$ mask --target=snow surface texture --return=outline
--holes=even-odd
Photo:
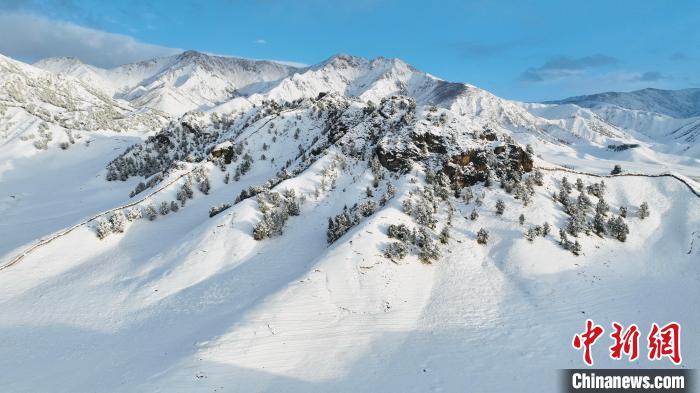
[[[371,392],[556,391],[559,369],[582,367],[581,354],[569,346],[588,317],[610,329],[609,322],[636,323],[645,331],[652,322],[678,321],[683,326],[683,368],[700,368],[700,336],[690,333],[700,329],[700,184],[700,163],[692,92],[631,93],[633,98],[611,99],[605,95],[553,104],[527,104],[504,100],[474,86],[440,80],[397,59],[364,59],[343,54],[306,68],[185,52],[181,55],[103,70],[69,59],[46,59],[33,66],[0,57],[0,372],[0,390],[10,392]],[[606,221],[626,206],[629,233],[623,243],[609,234],[568,236],[582,248],[578,256],[560,245],[558,231],[568,227],[574,214],[558,200],[564,175],[573,186],[566,203],[588,199],[596,206],[595,184],[605,180]],[[611,362],[604,341],[593,347],[596,367],[670,367],[669,361]],[[417,229],[405,243],[388,236],[390,225]],[[546,222],[552,227],[550,234],[526,239],[525,234]],[[490,233],[485,246],[475,241],[481,227]],[[641,219],[639,206],[647,202],[651,215]],[[608,176],[615,163],[622,165],[622,175]],[[385,256],[388,245],[396,243],[393,258]],[[496,212],[499,199],[505,202],[503,214]],[[581,214],[593,220],[593,206]],[[450,234],[441,244],[443,228]]]

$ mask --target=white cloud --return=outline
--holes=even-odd
[[[256,39],[254,42],[254,43],[259,44],[265,44],[268,42],[264,39]]]
[[[0,53],[24,61],[33,62],[42,58],[57,56],[68,56],[75,57],[86,63],[102,67],[110,67],[156,57],[170,55],[182,52],[181,49],[171,48],[139,42],[132,37],[126,35],[110,33],[80,26],[72,23],[47,19],[43,17],[23,12],[3,12],[0,17]]]

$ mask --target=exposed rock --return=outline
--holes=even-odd
[[[452,157],[443,167],[443,171],[450,179],[453,185],[461,188],[468,185],[473,185],[488,178],[490,171],[498,178],[509,177],[515,177],[520,178],[523,173],[532,171],[533,167],[533,161],[529,154],[520,146],[513,144],[498,145],[491,151],[489,148],[466,151]]]
[[[229,140],[215,147],[209,154],[214,158],[218,158],[223,157],[225,164],[231,164],[234,154],[234,145]]]

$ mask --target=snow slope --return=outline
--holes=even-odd
[[[396,59],[364,59],[342,54],[305,69],[219,59],[191,53],[178,56],[180,66],[161,59],[129,66],[145,93],[137,98],[90,100],[87,68],[60,60],[52,70],[67,73],[82,68],[86,80],[57,75],[9,60],[4,73],[31,87],[40,75],[49,92],[65,88],[85,96],[83,112],[104,101],[119,107],[125,116],[144,116],[152,103],[175,113],[152,129],[69,129],[82,137],[63,151],[54,138],[39,149],[19,136],[40,131],[22,128],[31,114],[18,100],[6,108],[0,124],[13,132],[0,149],[0,390],[12,392],[369,392],[556,391],[559,369],[582,367],[581,354],[569,346],[588,317],[610,329],[610,322],[637,323],[644,332],[652,322],[679,321],[683,327],[683,368],[699,368],[700,338],[690,333],[699,329],[700,273],[700,168],[697,157],[679,150],[665,150],[647,135],[614,125],[594,110],[570,104],[526,104],[505,100],[474,86],[443,81]],[[610,234],[568,235],[582,247],[578,256],[560,244],[559,229],[566,229],[573,215],[551,196],[561,190],[563,175],[572,183],[579,177],[585,187],[571,191],[569,204],[588,198],[594,206],[602,199],[585,188],[605,180],[606,221],[626,206],[629,234],[623,243]],[[597,367],[671,367],[670,361],[614,362],[607,357],[607,341],[593,348]],[[122,229],[99,239],[96,233],[117,210],[130,215],[136,208],[144,217],[123,222]],[[389,235],[391,224],[414,229],[404,243]],[[547,221],[552,232],[528,241],[525,234]],[[402,243],[407,256],[386,257],[387,246]],[[50,107],[37,92],[30,100],[59,114],[73,111]],[[600,177],[622,162],[623,176]],[[490,233],[485,246],[475,240],[481,227]],[[643,201],[650,205],[650,216],[643,219],[637,214]],[[239,93],[232,99],[222,86],[235,85]],[[616,151],[607,147],[625,143],[640,146]],[[506,202],[503,214],[495,212],[498,199]],[[679,178],[645,176],[668,172]],[[168,102],[168,94],[185,101]],[[583,215],[593,220],[592,206]]]

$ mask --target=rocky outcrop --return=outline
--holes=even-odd
[[[453,185],[461,187],[475,184],[480,181],[484,181],[493,174],[496,178],[520,178],[523,173],[533,171],[533,161],[530,155],[518,145],[512,144],[505,144],[490,148],[469,150],[453,156],[443,167],[443,171],[450,179]]]

